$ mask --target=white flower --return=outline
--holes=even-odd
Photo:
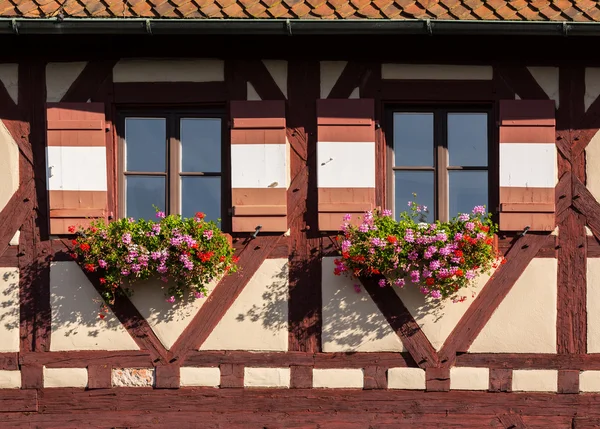
[[[424,222],[420,222],[418,225],[418,228],[421,229],[427,229],[429,226],[429,224]]]

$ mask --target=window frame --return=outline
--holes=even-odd
[[[117,190],[118,218],[126,217],[126,199],[125,178],[127,174],[125,167],[126,152],[125,133],[125,123],[127,118],[164,118],[166,122],[166,133],[165,137],[166,149],[166,171],[163,175],[166,179],[165,212],[169,214],[181,214],[181,178],[188,176],[221,177],[221,224],[220,229],[226,232],[231,230],[231,218],[230,214],[231,198],[231,181],[229,133],[227,112],[224,108],[212,107],[203,108],[193,107],[188,108],[163,106],[159,107],[146,107],[128,106],[119,108],[116,114],[117,120],[117,178]],[[211,172],[182,172],[180,163],[181,145],[181,131],[180,120],[187,118],[216,118],[221,120],[221,173]],[[157,173],[145,172],[136,172],[132,175],[157,175]]]
[[[497,211],[499,194],[499,147],[497,142],[496,121],[496,110],[493,103],[462,103],[458,104],[446,103],[395,103],[386,106],[385,111],[385,154],[386,159],[385,166],[385,206],[391,208],[395,215],[395,184],[394,171],[434,171],[434,195],[435,211],[433,219],[443,221],[449,220],[449,171],[455,171],[488,171],[488,200],[486,204],[487,211],[492,213],[495,220]],[[449,166],[447,123],[447,118],[443,117],[449,113],[486,113],[488,117],[488,149],[487,170],[480,166],[472,167]],[[409,166],[398,167],[394,166],[394,113],[433,113],[434,117],[433,133],[434,137],[433,167],[417,166],[413,167]]]

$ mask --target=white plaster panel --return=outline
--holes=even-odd
[[[354,283],[359,283],[346,276],[334,276],[334,257],[323,257],[322,264],[322,345],[324,352],[366,352],[395,351],[400,352],[405,350],[401,341],[371,298],[363,289],[359,294],[354,289]]]
[[[73,262],[52,262],[50,268],[51,308],[52,317],[51,328],[52,333],[50,351],[83,350],[139,350],[137,345],[110,309],[103,320],[99,318],[99,310],[103,300],[77,264]]]
[[[17,145],[2,121],[0,119],[0,211],[4,208],[14,193],[18,190],[19,184],[19,151]]]
[[[150,387],[154,386],[155,380],[155,368],[113,368],[111,375],[113,387]]]
[[[555,108],[559,107],[559,67],[527,67],[530,72],[536,81],[548,96],[548,98],[555,101]]]
[[[533,144],[525,143],[509,143],[505,144],[500,144],[500,187],[528,187],[532,188],[545,187],[554,187],[557,182],[557,158],[556,147],[554,143],[537,143]],[[535,163],[530,161],[535,159]]]
[[[313,371],[313,388],[363,388],[364,382],[364,373],[362,369],[315,369]]]
[[[320,99],[326,99],[346,66],[348,61],[320,61]]]
[[[477,337],[468,352],[515,353],[556,353],[557,266],[557,260],[553,258],[535,258],[529,264]]]
[[[582,392],[600,392],[600,371],[596,370],[591,370],[587,371],[581,371],[579,379],[579,390]]]
[[[452,367],[450,370],[450,390],[489,390],[489,368],[461,367]]]
[[[247,100],[250,101],[258,101],[262,100],[261,98],[254,87],[250,82],[247,82]]]
[[[384,63],[382,66],[382,79],[389,79],[444,80],[491,80],[493,75],[493,68],[489,66],[453,65],[425,64],[390,64]]]
[[[122,59],[115,66],[113,70],[113,82],[203,82],[224,81],[224,61],[215,59],[158,59]]]
[[[354,142],[350,143],[342,142],[317,142],[317,175],[318,187],[323,188],[370,188],[375,187],[375,142]]]
[[[585,97],[584,95],[585,110],[587,111],[591,105],[597,98],[600,94],[600,68],[596,67],[587,67],[585,70]]]
[[[158,279],[152,279],[147,281],[137,282],[128,287],[134,292],[130,299],[139,312],[146,320],[165,348],[170,349],[207,300],[207,298],[196,299],[189,294],[183,300],[179,300],[174,303],[170,303],[166,301],[165,291],[169,288],[170,283],[164,283]],[[218,278],[207,285],[208,293],[212,291],[218,282]]]
[[[287,148],[287,144],[233,144],[231,150],[232,188],[286,188],[288,175]]]
[[[17,389],[21,387],[21,372],[17,370],[0,370],[0,389]]]
[[[489,274],[480,274],[474,281],[472,287],[462,290],[459,296],[464,296],[467,298],[462,302],[454,302],[450,299],[442,300],[438,300],[427,297],[419,291],[419,287],[407,281],[406,286],[402,288],[394,287],[394,289],[400,298],[431,343],[434,348],[439,351],[442,347],[445,341],[490,278]]]
[[[587,263],[587,347],[588,353],[600,353],[600,319],[598,316],[600,309],[600,258],[588,258]]]
[[[50,62],[46,68],[46,80],[47,102],[60,102],[62,98],[67,92],[70,87],[84,69],[87,63],[85,62]]]
[[[198,386],[209,387],[218,387],[220,384],[220,369],[217,367],[180,367],[180,387],[187,387]]]
[[[0,267],[0,352],[19,352],[19,340],[20,336],[19,332],[20,318],[19,291],[19,269],[10,267]]]
[[[46,388],[69,387],[84,388],[88,386],[88,373],[87,368],[49,368],[43,367],[44,387]]]
[[[47,151],[48,179],[48,190],[76,190],[99,191],[107,191],[107,185],[106,150],[104,147],[79,147],[57,146],[48,146]]]
[[[399,368],[389,368],[387,373],[388,379],[388,389],[395,389],[420,390],[425,390],[426,386],[426,378],[425,371],[420,368],[407,368],[401,367]]]
[[[351,92],[349,99],[359,99],[360,97],[360,91],[358,87]]]
[[[600,201],[600,133],[596,132],[586,148],[585,152],[586,164],[586,185],[588,189],[597,200]]]
[[[18,102],[18,64],[13,64],[7,63],[5,64],[0,64],[0,80],[3,84],[9,95],[16,105]]]
[[[512,380],[512,391],[523,391],[556,392],[557,390],[558,376],[558,370],[514,370]]]
[[[20,234],[20,230],[18,230],[9,242],[9,245],[13,246],[17,246],[19,244]]]
[[[268,351],[288,351],[288,262],[287,258],[276,259],[266,259],[252,277],[246,286],[202,346],[200,350],[245,350]]]
[[[290,388],[290,368],[265,368],[257,367],[259,368],[246,367],[244,370],[244,387],[251,387],[274,388]]]
[[[288,62],[284,60],[263,60],[263,62],[273,79],[286,98],[287,98],[287,84],[288,66]]]

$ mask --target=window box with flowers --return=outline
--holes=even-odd
[[[71,256],[80,263],[85,271],[97,273],[101,285],[103,298],[110,303],[114,302],[115,294],[121,291],[129,292],[127,286],[138,281],[159,277],[166,285],[166,300],[172,303],[190,294],[197,299],[205,298],[207,292],[206,285],[213,280],[231,272],[235,272],[237,259],[229,236],[220,231],[215,222],[207,222],[203,213],[197,213],[193,218],[183,218],[179,215],[166,215],[159,210],[156,215],[157,221],[127,218],[114,221],[107,224],[102,221],[94,221],[87,229],[70,227],[70,232],[78,234],[72,241],[74,250]]]
[[[351,225],[349,214],[344,219],[342,233],[339,237],[341,258],[335,260],[335,275],[343,274],[358,278],[365,276],[381,275],[379,287],[393,286],[403,288],[408,282],[417,286],[424,295],[435,300],[450,299],[463,302],[466,298],[461,292],[472,284],[479,273],[487,273],[504,262],[494,245],[494,234],[497,228],[483,206],[476,206],[471,213],[464,213],[447,222],[423,223],[426,208],[410,201],[410,210],[401,213],[397,222],[389,210],[366,212],[361,221],[356,225]],[[354,287],[358,293],[361,286],[357,283]]]

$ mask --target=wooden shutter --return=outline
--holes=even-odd
[[[270,232],[287,232],[287,191],[289,179],[289,160],[286,134],[285,101],[232,101],[230,105],[231,123],[231,168],[232,190],[232,232],[251,232],[261,225],[261,231]]]
[[[104,107],[104,103],[47,103],[47,187],[49,195],[50,234],[68,234],[68,226],[73,225],[88,226],[93,218],[107,218],[107,164]]]
[[[557,155],[555,143],[555,109],[553,100],[501,100],[500,105],[500,128],[499,132],[500,152],[500,231],[521,231],[528,227],[533,231],[552,231],[555,227],[555,188],[557,181]]]
[[[317,101],[318,130],[317,159],[318,209],[319,230],[324,231],[337,231],[343,223],[344,214],[351,214],[353,221],[375,206],[375,148],[374,99],[322,99]]]

